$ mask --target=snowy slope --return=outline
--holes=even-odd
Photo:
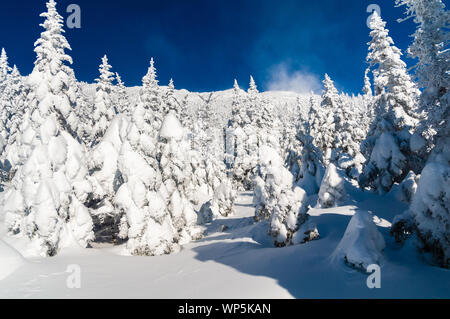
[[[28,297],[33,298],[53,297],[62,298],[89,298],[93,297],[110,298],[449,298],[450,271],[428,265],[421,260],[414,247],[408,244],[403,247],[397,246],[389,233],[390,222],[395,214],[404,209],[404,204],[396,201],[394,191],[384,197],[361,192],[355,188],[350,200],[337,208],[320,209],[314,208],[310,210],[312,221],[317,224],[321,238],[310,243],[282,248],[273,248],[266,233],[267,227],[264,223],[253,224],[252,195],[246,192],[239,196],[235,216],[217,220],[208,226],[209,235],[202,240],[186,245],[180,253],[154,257],[133,257],[123,256],[123,246],[67,251],[55,257],[44,259],[34,259],[0,282],[0,298]],[[381,264],[381,289],[369,289],[366,285],[367,274],[349,267],[339,260],[333,260],[331,256],[342,237],[353,214],[358,210],[368,210],[368,206],[375,216],[374,220],[386,243]],[[81,266],[81,289],[68,289],[65,284],[69,274],[66,270],[71,263]]]

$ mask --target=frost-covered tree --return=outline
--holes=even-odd
[[[76,79],[73,71],[68,64],[72,64],[72,58],[64,50],[72,50],[65,37],[63,28],[64,21],[56,9],[56,2],[52,0],[47,1],[47,11],[39,15],[45,19],[44,23],[40,25],[45,29],[41,34],[39,39],[35,43],[35,50],[37,57],[33,71],[28,78],[30,86],[34,87],[34,91],[38,100],[42,100],[47,92],[53,93],[47,96],[46,104],[50,108],[54,108],[58,116],[58,120],[64,129],[68,131],[74,137],[76,137],[76,129],[79,123],[74,109],[76,105],[77,90]]]
[[[174,227],[178,233],[180,243],[184,243],[194,239],[199,239],[202,235],[202,229],[197,224],[197,215],[190,202],[187,193],[187,188],[190,182],[189,165],[187,154],[188,154],[189,146],[184,137],[185,131],[181,125],[174,112],[170,111],[168,115],[164,118],[158,137],[157,152],[157,158],[162,180],[159,191],[164,200],[173,222]]]
[[[166,115],[172,110],[179,116],[180,114],[180,106],[178,101],[175,96],[175,88],[174,84],[173,79],[170,79],[169,83],[165,92],[162,99],[163,99],[163,114]]]
[[[349,177],[356,178],[358,177],[362,170],[362,165],[365,161],[364,157],[360,152],[360,144],[366,134],[364,124],[360,120],[360,116],[361,111],[356,106],[354,97],[351,98],[345,95],[340,95],[339,100],[338,107],[335,112],[334,121],[334,126],[336,131],[335,136],[335,149],[333,150],[335,162],[340,168],[344,169]]]
[[[335,154],[332,153],[335,148],[335,124],[334,113],[338,107],[338,100],[339,96],[333,82],[327,74],[325,74],[325,78],[323,82],[324,88],[321,98],[321,102],[319,106],[311,106],[309,113],[309,128],[310,134],[313,138],[313,143],[322,153],[323,159],[325,163],[329,163],[331,161],[335,161]]]
[[[360,187],[370,187],[380,192],[389,191],[395,182],[401,182],[408,172],[415,169],[415,162],[409,146],[411,134],[418,122],[419,118],[417,114],[417,100],[420,93],[407,72],[406,65],[401,59],[401,52],[394,44],[385,27],[386,23],[374,12],[370,23],[371,27],[368,60],[373,69],[373,73],[375,93],[375,111],[376,115],[367,137],[362,146],[363,154],[367,159],[359,179]]]
[[[193,123],[194,121],[190,106],[189,99],[190,94],[188,93],[184,95],[184,96],[180,103],[179,116],[180,114],[180,122],[184,128],[188,131],[188,139],[193,129]]]
[[[369,77],[370,67],[365,70],[364,79],[364,83],[363,92],[365,96],[372,96],[372,91],[370,79]]]
[[[445,8],[445,4],[440,0],[395,0],[398,6],[405,5],[407,18],[413,18],[418,27],[413,35],[414,40],[408,50],[409,55],[417,60],[415,67],[415,74],[418,80],[419,84],[424,90],[421,96],[420,105],[422,111],[426,113],[426,119],[421,122],[413,139],[412,147],[414,151],[419,152],[420,156],[425,159],[435,145],[436,140],[442,135],[446,128],[446,121],[441,120],[449,116],[449,98],[450,76],[449,70],[450,60],[450,40],[448,31],[450,27],[450,12]]]
[[[151,59],[147,74],[142,78],[142,87],[139,96],[139,101],[137,107],[139,111],[133,113],[139,117],[134,120],[138,121],[144,121],[150,124],[151,132],[151,136],[156,139],[158,133],[161,126],[163,115],[163,106],[161,90],[158,84],[157,76],[153,58]]]
[[[304,122],[299,126],[299,130],[297,134],[297,139],[301,148],[299,168],[298,174],[296,177],[296,183],[307,192],[308,195],[316,194],[319,190],[324,171],[324,165],[321,150],[316,147],[313,142],[313,138],[311,135],[311,126],[312,120],[316,115],[315,104],[312,104],[310,109],[309,120]]]
[[[14,160],[8,157],[9,150],[15,142],[18,134],[19,128],[22,122],[26,108],[27,100],[27,95],[29,94],[29,90],[25,83],[15,64],[11,72],[7,77],[0,101],[0,107],[2,111],[0,118],[2,127],[1,126],[0,139],[5,143],[0,146],[0,161],[5,161],[4,165],[9,166]],[[10,155],[14,158],[14,154]]]
[[[76,107],[75,111],[79,121],[76,131],[77,136],[84,145],[91,146],[92,142],[92,136],[93,128],[92,121],[95,98],[96,88],[86,83],[78,82],[78,85],[76,101]]]
[[[11,179],[14,171],[13,166],[19,161],[18,157],[21,150],[15,146],[16,142],[20,135],[19,129],[22,124],[27,103],[27,97],[29,93],[29,89],[23,80],[15,64],[10,74],[8,74],[4,82],[2,93],[0,97],[0,156],[0,181],[7,181]]]
[[[406,5],[408,15],[413,17],[418,26],[414,35],[414,40],[409,49],[409,53],[418,60],[416,74],[424,90],[420,100],[421,108],[426,114],[426,119],[421,122],[417,132],[419,137],[413,150],[417,151],[422,149],[421,155],[430,154],[424,168],[421,173],[409,210],[396,218],[393,224],[392,231],[398,239],[415,230],[423,245],[423,249],[432,253],[437,263],[443,267],[450,267],[450,161],[450,139],[449,102],[450,94],[448,90],[449,86],[449,52],[448,48],[449,40],[448,32],[450,15],[441,0],[403,0],[396,3]]]
[[[248,95],[248,99],[242,94],[236,80],[234,85],[232,107],[232,116],[228,125],[228,134],[232,136],[233,153],[232,168],[233,181],[236,185],[238,189],[245,189],[250,190],[252,187],[252,178],[256,173],[258,157],[258,138],[256,128],[253,124],[252,117],[253,108],[250,104],[256,99],[257,93],[257,89],[251,76],[251,84]],[[227,153],[232,153],[229,149]]]
[[[307,196],[305,191],[299,187],[293,187],[293,176],[283,165],[283,160],[274,149],[268,146],[262,146],[260,149],[260,169],[262,177],[258,176],[255,179],[254,199],[255,211],[255,221],[269,220],[269,234],[274,237],[274,245],[280,247],[304,241],[305,237],[299,238],[300,234],[296,234],[302,224],[307,220],[306,209],[306,204]]]
[[[297,97],[296,105],[295,109],[290,108],[286,105],[280,115],[280,120],[282,124],[282,128],[280,132],[281,136],[280,144],[282,157],[284,159],[285,165],[294,176],[296,180],[300,169],[299,164],[301,149],[300,144],[297,139],[298,126],[303,124],[306,119],[301,111],[302,105],[299,97]],[[314,98],[312,94],[310,100],[311,105]]]
[[[127,249],[134,255],[156,255],[167,254],[178,250],[178,237],[167,208],[163,199],[156,190],[157,172],[132,148],[129,142],[125,142],[121,150],[119,161],[119,169],[122,173],[124,181],[117,192],[115,200],[115,206],[126,214],[120,219],[119,230],[119,237],[127,237]]]
[[[129,108],[130,104],[127,93],[125,85],[122,80],[119,74],[116,71],[115,75],[116,85],[114,88],[115,98],[115,102],[116,108],[118,113],[122,114],[126,114],[128,115],[130,111]]]
[[[89,179],[91,182],[93,189],[92,193],[89,198],[88,204],[95,226],[94,233],[95,231],[96,241],[103,242],[119,242],[126,238],[127,233],[120,233],[121,220],[126,214],[126,210],[115,207],[115,197],[118,190],[124,182],[124,176],[129,177],[128,171],[123,173],[119,168],[119,159],[126,159],[129,154],[121,154],[122,147],[128,140],[128,130],[131,125],[128,120],[124,115],[117,115],[111,122],[102,139],[91,149],[88,159],[88,165],[90,174]],[[146,167],[142,170],[145,171]]]
[[[96,79],[97,85],[95,97],[94,108],[92,114],[92,125],[91,140],[93,145],[97,144],[104,134],[109,125],[110,122],[117,113],[112,101],[112,93],[114,88],[112,83],[114,79],[114,74],[110,70],[112,65],[109,65],[107,56],[106,55],[102,58],[102,62],[99,67],[100,77]]]
[[[0,97],[5,87],[8,75],[12,70],[8,63],[8,58],[6,52],[4,48],[2,48],[0,56]]]
[[[52,0],[47,3],[48,11],[40,15],[46,19],[42,25],[45,30],[36,44],[37,59],[30,81],[35,94],[20,128],[20,136],[14,145],[24,154],[22,160],[15,168],[16,172],[9,188],[5,190],[1,209],[5,214],[5,222],[9,233],[17,237],[27,238],[35,252],[45,256],[53,256],[63,247],[74,241],[82,246],[86,246],[93,238],[92,221],[87,208],[84,204],[92,188],[87,179],[87,170],[84,149],[68,132],[67,123],[62,116],[70,117],[72,104],[71,96],[73,91],[70,87],[74,80],[73,72],[63,62],[71,62],[70,56],[65,55],[64,50],[70,48],[62,33],[62,19],[56,10],[56,3]]]

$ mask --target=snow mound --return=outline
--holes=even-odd
[[[0,280],[4,279],[18,268],[26,262],[20,253],[19,253],[13,248],[2,240],[0,240]]]
[[[373,220],[372,214],[366,211],[357,211],[350,220],[343,237],[335,250],[331,256],[332,260],[343,260],[350,266],[364,270],[371,264],[379,264],[382,258],[382,252],[385,247],[385,243],[384,239]]]
[[[159,132],[160,137],[168,139],[172,138],[178,140],[182,138],[184,133],[184,131],[182,125],[173,112],[170,112],[165,118],[161,126],[160,133]]]

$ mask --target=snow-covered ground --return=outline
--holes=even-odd
[[[123,256],[123,246],[106,246],[87,249],[71,249],[63,251],[55,257],[22,260],[14,258],[12,273],[0,281],[0,298],[230,298],[450,298],[450,271],[428,265],[408,242],[404,247],[398,246],[389,234],[389,227],[394,215],[403,210],[406,206],[396,200],[394,191],[382,197],[374,194],[363,193],[355,188],[343,206],[325,209],[312,209],[308,212],[320,233],[320,239],[305,244],[275,249],[266,234],[267,224],[253,222],[252,193],[242,193],[238,198],[235,215],[227,218],[221,218],[208,225],[208,235],[202,240],[185,245],[181,252],[169,255],[150,257]],[[374,220],[386,243],[381,262],[381,288],[369,289],[365,283],[369,274],[348,267],[341,259],[333,259],[332,255],[343,236],[352,215],[357,211],[370,211],[376,216]],[[66,282],[71,273],[67,272],[69,265],[79,265],[81,272],[81,287],[69,289]],[[0,251],[0,259],[3,264],[6,256],[16,256],[2,243]],[[14,243],[3,234],[3,240]]]

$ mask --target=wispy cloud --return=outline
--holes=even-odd
[[[312,73],[305,70],[290,70],[286,64],[280,64],[271,68],[269,75],[269,79],[266,84],[267,89],[273,91],[291,91],[299,93],[308,93],[312,91],[316,92],[320,91],[322,87],[320,79],[318,76]]]

